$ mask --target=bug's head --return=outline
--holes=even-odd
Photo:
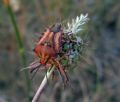
[[[60,31],[61,31],[61,27],[62,27],[60,23],[57,23],[53,25],[50,29],[52,32],[56,33]]]
[[[38,45],[36,46],[35,47],[33,50],[36,55],[40,57],[41,53],[40,49],[41,51],[41,46]]]

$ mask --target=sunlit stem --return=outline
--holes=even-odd
[[[44,77],[44,78],[37,91],[35,95],[32,100],[32,102],[38,102],[39,99],[41,95],[43,90],[47,84],[47,82],[55,68],[55,67],[54,65],[51,69],[50,67],[50,71],[49,68],[45,76]]]

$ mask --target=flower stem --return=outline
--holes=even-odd
[[[32,100],[32,102],[38,102],[39,99],[41,94],[47,83],[47,81],[50,77],[55,68],[55,66],[54,66],[49,70],[47,71],[46,75],[45,75],[43,80],[38,89],[35,95]]]

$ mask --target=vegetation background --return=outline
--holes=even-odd
[[[27,65],[34,60],[34,56],[32,50],[39,35],[34,33],[39,33],[41,34],[45,28],[57,22],[66,22],[77,16],[78,16],[82,13],[84,14],[88,13],[90,20],[85,29],[82,33],[85,33],[87,36],[88,44],[85,52],[76,66],[76,63],[73,67],[73,70],[69,72],[71,80],[71,85],[73,89],[68,86],[64,89],[61,81],[53,80],[55,81],[50,80],[48,85],[45,89],[40,99],[41,102],[120,102],[120,0],[10,0],[15,3],[11,6],[22,38],[26,54],[27,60]],[[26,102],[27,98],[27,87],[24,72],[20,72],[20,68],[27,67],[22,64],[21,58],[18,51],[14,29],[8,13],[6,8],[2,0],[0,0],[0,102]],[[31,80],[31,84],[32,88],[29,94],[32,98],[43,78],[46,71],[39,71],[33,80]]]

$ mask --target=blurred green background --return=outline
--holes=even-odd
[[[41,35],[45,28],[57,22],[66,22],[77,16],[78,16],[82,13],[84,14],[88,13],[90,19],[83,33],[87,34],[87,40],[88,44],[87,44],[85,53],[82,56],[78,64],[74,66],[73,70],[69,74],[71,81],[71,87],[68,86],[64,89],[61,82],[56,80],[54,81],[50,80],[41,97],[39,102],[120,102],[120,0],[10,0],[13,11],[21,36],[25,50],[25,54],[27,61],[27,65],[34,60],[34,55],[32,51],[34,47],[36,41],[40,34],[34,34],[40,32]],[[2,0],[0,0],[0,102],[27,102],[27,94],[28,94],[24,71],[20,72],[20,69],[27,67],[23,63],[20,56],[13,25],[10,18],[6,8]],[[32,98],[43,78],[46,72],[40,70],[31,82],[31,89],[29,94]],[[31,75],[28,76],[31,77]]]

